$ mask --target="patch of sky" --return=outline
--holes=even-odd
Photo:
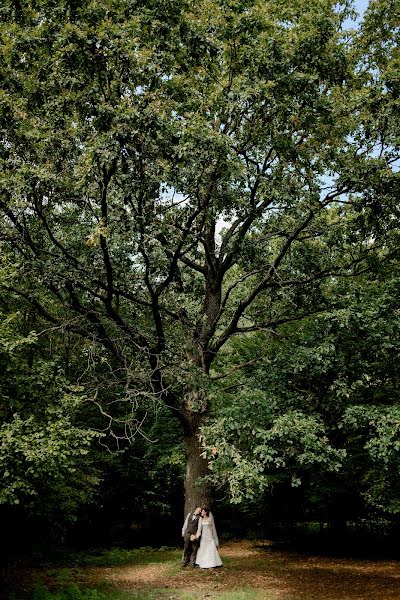
[[[344,21],[342,26],[343,30],[354,29],[358,27],[369,4],[369,0],[356,0],[353,5],[356,14],[348,18]]]

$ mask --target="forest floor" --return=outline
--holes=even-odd
[[[395,560],[378,560],[328,557],[277,550],[265,543],[258,544],[243,541],[225,543],[220,552],[224,564],[222,568],[206,570],[180,567],[180,550],[164,548],[157,550],[147,549],[125,550],[115,549],[88,555],[76,555],[73,563],[67,567],[46,568],[8,571],[6,581],[10,589],[14,585],[14,599],[33,597],[30,592],[35,585],[43,585],[52,592],[41,595],[36,589],[34,600],[74,598],[133,600],[400,600],[400,563]],[[72,585],[75,592],[64,595],[56,590],[68,589]]]

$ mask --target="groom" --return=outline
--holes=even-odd
[[[189,564],[193,567],[195,567],[196,556],[199,544],[199,539],[194,538],[197,532],[200,515],[202,508],[197,506],[194,511],[188,513],[182,529],[182,536],[184,540],[184,548],[182,562],[182,566],[185,567]]]

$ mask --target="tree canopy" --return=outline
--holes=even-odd
[[[212,415],[225,408],[217,388],[239,336],[258,347],[248,360],[266,360],[278,339],[296,323],[311,323],[312,336],[330,325],[327,316],[337,309],[342,280],[366,281],[366,274],[396,264],[398,248],[398,16],[394,2],[372,3],[359,32],[342,28],[351,8],[329,1],[164,1],[98,0],[84,4],[42,0],[31,4],[5,2],[0,32],[3,87],[1,94],[2,163],[0,240],[3,258],[1,288],[8,295],[30,305],[48,327],[87,340],[95,375],[84,390],[107,419],[114,440],[133,439],[143,423],[136,410],[143,401],[166,406],[183,427],[186,456],[186,506],[211,499],[203,480],[209,471],[199,436]],[[263,462],[277,462],[270,445],[286,435],[299,450],[293,460],[338,470],[344,453],[334,439],[328,439],[319,414],[289,406],[281,413],[270,413],[263,396],[259,410],[268,415],[269,429],[250,428]],[[248,481],[263,481],[253,459]],[[349,424],[358,417],[356,409],[344,417]],[[234,405],[236,410],[248,410],[247,399]],[[211,427],[224,440],[218,419]]]

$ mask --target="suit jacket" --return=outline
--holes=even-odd
[[[186,533],[191,535],[197,533],[198,526],[199,520],[199,516],[195,516],[193,512],[190,512],[187,516],[184,524],[182,530],[182,536]]]

